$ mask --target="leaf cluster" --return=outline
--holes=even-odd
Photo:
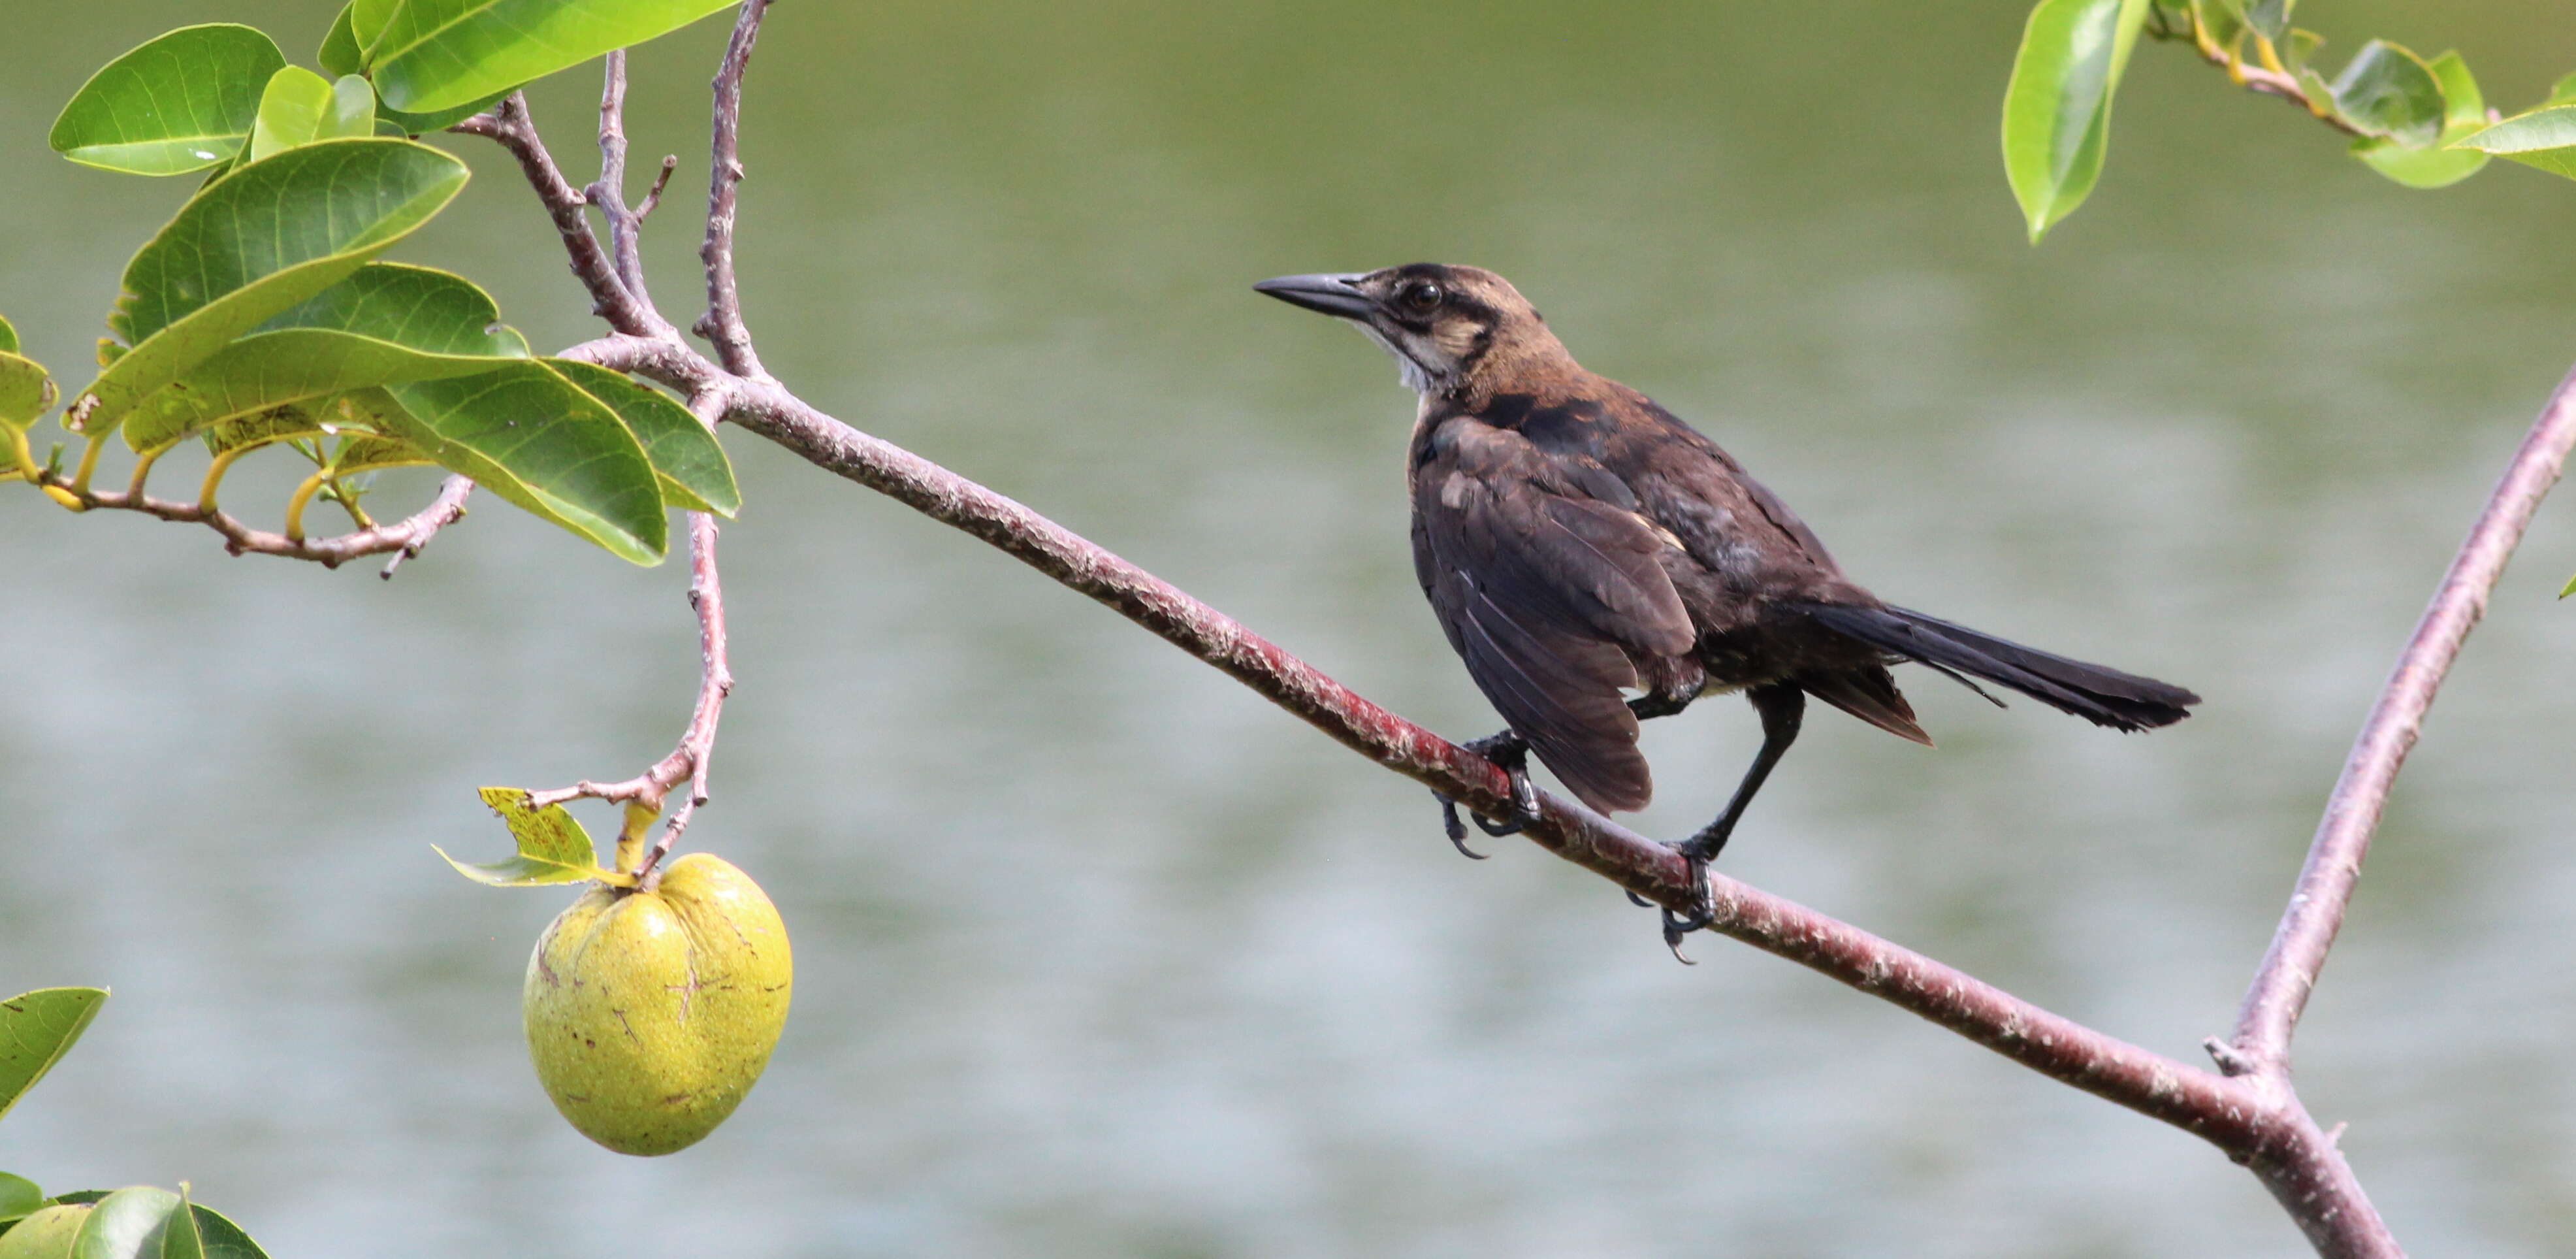
[[[2324,37],[2289,24],[2295,0],[2043,0],[2032,10],[2017,54],[2003,113],[2002,140],[2007,175],[2034,242],[2081,204],[2095,186],[2106,158],[2112,102],[2139,37],[2189,44],[2242,85],[2285,98],[2349,137],[2352,156],[2392,181],[2418,189],[2438,188],[2469,178],[2497,155],[2576,179],[2576,74],[2560,81],[2548,99],[2520,115],[2499,119],[2488,107],[2474,76],[2456,51],[2428,59],[2389,40],[2369,40],[2330,77],[2320,66]]]
[[[658,389],[586,364],[535,356],[482,289],[459,275],[381,258],[447,206],[469,177],[462,161],[416,138],[486,108],[528,81],[660,34],[725,6],[726,0],[355,0],[338,13],[315,55],[321,71],[290,65],[266,33],[233,23],[184,27],[150,41],[101,68],[66,105],[51,131],[51,146],[75,163],[151,177],[208,171],[206,179],[127,266],[95,380],[72,395],[63,425],[91,442],[74,479],[37,457],[27,432],[59,399],[48,372],[18,354],[14,330],[0,343],[0,480],[25,479],[75,507],[103,440],[119,431],[138,460],[137,487],[163,453],[193,439],[214,459],[198,502],[208,509],[231,461],[267,446],[295,450],[315,467],[287,506],[287,535],[299,538],[308,501],[338,501],[363,528],[358,501],[373,470],[431,464],[467,476],[497,496],[635,563],[655,563],[667,552],[669,508],[733,515],[741,501],[729,462],[707,425]]]
[[[190,1200],[184,1182],[177,1192],[149,1186],[46,1195],[34,1180],[0,1172],[0,1254],[13,1259],[267,1259],[265,1254],[235,1222]],[[104,989],[68,987],[32,990],[0,1002],[0,1116],[4,1116],[72,1047],[110,995]]]

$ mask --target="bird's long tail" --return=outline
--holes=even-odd
[[[1946,673],[1985,680],[2030,696],[2063,711],[2120,731],[2139,731],[2181,721],[2201,698],[2186,688],[2025,647],[1911,610],[1889,606],[1810,604],[1797,609],[1822,625],[1893,655],[1921,663]]]

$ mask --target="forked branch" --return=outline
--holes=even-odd
[[[1713,929],[1893,1003],[2062,1082],[2202,1136],[2256,1172],[2323,1255],[2383,1258],[2402,1254],[2328,1134],[2306,1112],[2288,1078],[2288,1035],[2324,961],[2394,775],[2433,695],[2537,505],[2576,443],[2576,373],[2553,397],[2461,551],[2356,747],[2231,1045],[2211,1042],[2224,1074],[2184,1064],[2063,1018],[1953,968],[1787,900],[1712,872]],[[732,257],[741,77],[767,0],[745,0],[717,82],[705,262],[711,303],[696,327],[718,350],[710,359],[663,326],[655,331],[609,318],[614,333],[563,354],[647,377],[689,394],[701,414],[735,422],[812,462],[976,536],[1214,666],[1374,762],[1494,817],[1513,812],[1504,773],[1491,763],[1383,709],[1216,610],[1015,501],[821,412],[763,373],[741,318]],[[1670,848],[1542,792],[1538,816],[1523,832],[1544,848],[1654,902],[1679,910],[1695,901],[1683,860]],[[531,184],[561,222],[562,180],[532,168]],[[576,271],[599,297],[601,277],[568,231]],[[2241,67],[2250,87],[2280,92],[2272,67]],[[519,155],[543,154],[531,132],[507,141]]]

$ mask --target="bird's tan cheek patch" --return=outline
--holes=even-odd
[[[1482,330],[1469,322],[1447,322],[1435,331],[1433,340],[1449,361],[1455,362],[1464,358],[1473,351]]]

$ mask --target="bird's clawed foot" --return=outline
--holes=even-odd
[[[1467,815],[1486,835],[1500,837],[1518,833],[1540,816],[1537,792],[1527,773],[1528,744],[1516,734],[1508,730],[1460,745],[1507,770],[1516,817],[1496,821],[1470,809]],[[1480,861],[1486,857],[1466,847],[1467,832],[1456,800],[1434,791],[1442,807],[1444,832],[1461,854]]]
[[[1714,922],[1716,907],[1709,886],[1709,872],[1712,861],[1726,841],[1728,829],[1714,825],[1674,847],[1684,859],[1693,900],[1685,911],[1660,907],[1664,941],[1677,960],[1686,965],[1696,965],[1694,961],[1681,951],[1681,942],[1689,933],[1710,927]],[[1649,903],[1631,893],[1631,899],[1642,905]]]

